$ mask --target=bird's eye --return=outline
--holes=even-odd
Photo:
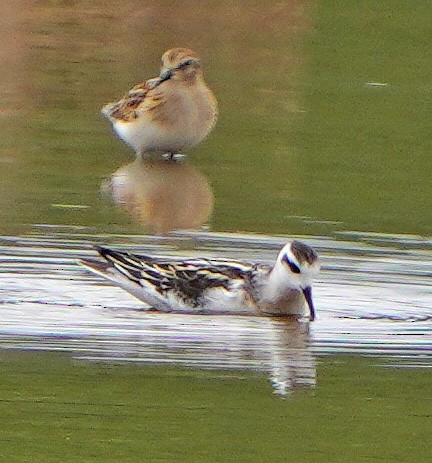
[[[298,266],[292,262],[290,260],[288,264],[290,268],[293,273],[297,274],[301,273],[301,272]]]
[[[300,274],[301,272],[300,268],[293,262],[287,257],[289,256],[284,256],[284,257],[283,261],[287,264],[292,272],[296,274]]]

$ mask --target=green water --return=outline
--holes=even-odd
[[[100,180],[131,160],[132,152],[112,135],[109,125],[98,113],[103,103],[121,96],[128,87],[158,72],[160,54],[171,45],[185,45],[196,49],[203,58],[205,74],[220,103],[220,121],[206,142],[188,152],[190,161],[208,176],[217,196],[211,229],[249,232],[326,234],[336,230],[363,230],[383,232],[429,234],[432,217],[429,202],[431,195],[430,94],[432,11],[428,2],[389,1],[241,2],[145,2],[83,1],[31,3],[32,16],[13,8],[13,1],[6,1],[5,17],[10,19],[9,52],[2,55],[5,67],[1,113],[4,131],[0,150],[0,180],[2,229],[22,230],[22,224],[39,223],[92,225],[103,231],[138,232],[145,231],[99,195]],[[55,208],[55,204],[76,204],[90,206],[83,210]],[[387,86],[369,86],[368,82],[378,82]],[[312,223],[298,217],[311,217]]]
[[[12,353],[3,351],[0,355],[0,403],[2,418],[1,461],[10,462],[42,461],[99,462],[171,461],[186,462],[288,462],[340,462],[399,461],[416,463],[429,461],[432,447],[429,437],[432,408],[430,390],[432,385],[430,372],[423,370],[404,370],[385,368],[382,361],[348,357],[324,358],[318,362],[319,385],[315,390],[299,390],[285,400],[271,394],[266,377],[247,373],[182,370],[130,365],[88,364],[51,354]]]
[[[330,235],[335,231],[352,230],[429,235],[432,218],[431,151],[430,131],[432,9],[429,2],[400,0],[209,1],[181,0],[176,2],[129,0],[25,1],[2,0],[0,115],[2,130],[0,141],[0,233],[17,235],[33,229],[28,224],[61,224],[94,227],[94,233],[144,233],[145,229],[99,194],[101,181],[133,158],[131,150],[116,139],[99,113],[103,104],[121,96],[129,87],[158,73],[160,55],[170,46],[191,46],[202,58],[206,79],[220,102],[220,120],[206,142],[188,152],[189,162],[207,176],[214,190],[215,202],[211,230],[293,234]],[[301,390],[284,400],[274,395],[265,375],[103,364],[85,364],[49,354],[18,354],[0,351],[0,462],[132,462],[137,461],[232,462],[367,462],[382,461],[425,462],[430,460],[431,378],[429,369],[396,369],[379,366],[384,360],[326,356],[318,361],[316,389]],[[41,299],[31,282],[36,302]]]
[[[299,124],[299,155],[302,159],[302,181],[309,184],[315,195],[315,202],[310,192],[305,207],[309,215],[342,220],[349,228],[378,231],[429,234],[432,218],[428,202],[432,192],[429,177],[431,169],[431,152],[429,107],[431,99],[430,73],[432,58],[427,49],[432,36],[430,3],[424,2],[391,1],[333,2],[319,2],[316,11],[316,27],[308,42],[309,63],[303,76],[306,113],[303,124]],[[368,82],[384,83],[388,86],[369,86]]]

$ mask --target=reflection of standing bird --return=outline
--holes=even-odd
[[[209,220],[213,209],[214,198],[212,189],[206,177],[195,167],[183,162],[152,160],[145,160],[138,158],[131,163],[118,169],[102,186],[102,190],[110,195],[115,202],[121,206],[136,220],[153,233],[164,234],[173,230],[198,229]]]
[[[135,149],[137,153],[143,155],[153,152],[171,153],[171,155],[200,143],[214,127],[217,117],[217,102],[212,92],[205,83],[199,59],[193,51],[183,48],[173,48],[164,53],[162,57],[162,67],[160,76],[149,80],[132,88],[122,99],[117,102],[108,104],[103,107],[102,112],[111,122],[118,136]]]
[[[258,264],[248,264],[236,261],[200,258],[181,261],[133,254],[115,251],[105,248],[98,248],[98,253],[107,261],[84,260],[80,262],[88,269],[112,281],[138,298],[158,310],[167,311],[243,313],[274,315],[303,315],[306,302],[309,308],[311,321],[316,317],[312,300],[311,289],[312,279],[317,275],[320,267],[317,254],[307,245],[298,241],[291,241],[281,250],[274,266]]]

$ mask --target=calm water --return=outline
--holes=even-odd
[[[3,284],[0,293],[2,320],[0,346],[67,351],[79,358],[94,360],[100,359],[188,366],[196,368],[241,369],[263,372],[268,375],[276,392],[283,395],[300,386],[316,386],[315,358],[322,355],[348,353],[390,357],[399,366],[431,367],[432,337],[431,320],[432,290],[429,281],[431,272],[430,251],[421,249],[428,244],[411,238],[361,235],[354,241],[336,241],[325,238],[309,238],[308,242],[318,250],[323,259],[323,271],[314,289],[319,316],[316,322],[290,321],[260,317],[239,316],[162,314],[147,311],[141,302],[87,272],[77,265],[77,259],[95,254],[90,244],[101,242],[138,252],[177,256],[185,255],[184,248],[194,248],[193,255],[223,256],[272,262],[285,239],[275,237],[206,233],[177,233],[168,237],[108,236],[95,236],[88,229],[66,230],[60,228],[35,227],[34,233],[20,237],[2,237],[0,241],[3,256],[1,266]]]
[[[316,362],[339,354],[366,355],[375,366],[384,356],[392,366],[421,371],[432,366],[432,246],[430,109],[432,56],[430,52],[432,13],[427,2],[322,0],[207,2],[183,0],[177,2],[90,0],[67,1],[3,0],[0,24],[1,51],[0,115],[2,126],[0,148],[0,347],[65,351],[80,359],[191,367],[196,372],[206,369],[257,371],[269,378],[269,390],[284,396],[298,388],[312,389],[320,386]],[[314,324],[255,317],[161,314],[145,311],[140,302],[79,268],[76,259],[93,255],[93,243],[168,256],[213,256],[272,262],[289,235],[299,237],[317,249],[323,260],[323,270],[314,288],[318,317]],[[202,58],[206,79],[220,102],[220,118],[214,132],[199,146],[189,151],[185,163],[135,162],[131,150],[116,139],[98,112],[103,104],[121,96],[129,87],[158,73],[161,52],[174,45],[194,48]]]
[[[178,2],[91,0],[56,2],[22,0],[18,9],[14,0],[3,0],[0,32],[3,45],[0,56],[2,66],[0,110],[2,133],[0,144],[0,206],[1,228],[9,234],[20,233],[23,224],[38,223],[94,226],[103,232],[142,233],[144,229],[99,198],[100,181],[133,159],[131,150],[114,138],[108,123],[98,114],[103,104],[121,96],[132,85],[158,73],[161,53],[173,45],[188,46],[199,51],[207,80],[220,102],[220,119],[215,130],[204,143],[189,152],[189,162],[202,171],[214,189],[216,201],[211,223],[213,230],[318,235],[347,230],[430,235],[432,213],[429,204],[432,195],[429,103],[431,95],[430,73],[432,57],[429,51],[431,10],[426,2],[370,0],[360,3],[345,1],[235,2]],[[86,206],[81,209],[56,209],[57,204]]]

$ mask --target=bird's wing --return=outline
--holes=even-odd
[[[111,119],[120,120],[126,122],[132,121],[138,117],[140,112],[151,111],[164,104],[164,91],[159,88],[160,85],[163,81],[159,78],[152,78],[145,82],[132,87],[122,99],[116,102],[105,105],[102,109],[102,114]]]
[[[221,287],[228,290],[233,282],[246,284],[250,278],[250,273],[254,266],[237,261],[231,261],[215,259],[200,259],[182,260],[159,258],[143,255],[138,255],[116,251],[107,248],[99,247],[98,251],[104,259],[125,277],[143,287],[153,289],[162,295],[170,291],[196,301],[204,291],[213,288]]]

